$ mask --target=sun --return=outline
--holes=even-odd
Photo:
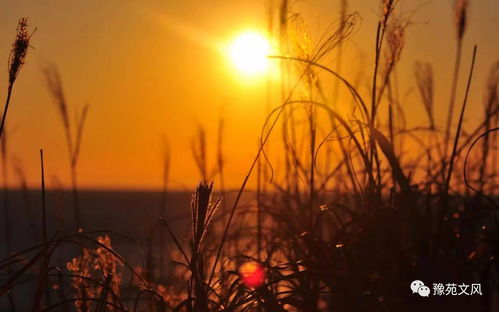
[[[246,32],[237,36],[231,44],[229,48],[229,56],[232,62],[239,71],[243,74],[249,76],[261,75],[267,73],[269,69],[269,61],[268,57],[271,53],[271,45],[267,37],[257,32]]]

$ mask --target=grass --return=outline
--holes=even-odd
[[[79,206],[77,180],[77,169],[83,135],[84,131],[84,127],[89,108],[88,104],[84,106],[80,113],[74,121],[70,117],[70,109],[65,96],[60,75],[56,67],[52,66],[44,69],[44,73],[46,78],[47,86],[52,96],[62,120],[68,152],[71,177],[74,218],[75,228],[77,231],[82,228],[81,212]]]
[[[343,0],[340,20],[332,25],[315,45],[300,29],[298,16],[286,0],[281,3],[277,13],[271,4],[268,12],[279,15],[276,30],[269,25],[269,32],[279,33],[282,55],[271,56],[282,70],[282,102],[270,110],[261,131],[258,148],[239,189],[232,193],[225,189],[224,118],[220,118],[213,150],[207,132],[201,125],[192,143],[192,156],[202,178],[191,199],[189,239],[183,240],[167,217],[167,201],[171,151],[165,139],[162,198],[158,213],[159,222],[152,227],[145,246],[147,258],[144,264],[133,266],[112,248],[112,241],[123,240],[141,250],[143,243],[112,231],[85,231],[79,216],[77,180],[77,164],[88,106],[83,109],[75,124],[70,123],[60,77],[55,69],[46,70],[47,84],[61,115],[69,152],[76,231],[49,233],[44,218],[40,243],[19,252],[9,252],[0,262],[0,303],[9,311],[19,310],[21,296],[28,293],[32,311],[241,311],[439,311],[443,309],[494,311],[498,309],[498,254],[497,152],[499,68],[495,63],[487,83],[483,118],[474,129],[466,129],[465,118],[477,52],[474,48],[457,126],[452,123],[461,63],[461,52],[466,26],[467,1],[457,1],[455,9],[458,48],[446,124],[441,126],[435,113],[434,74],[430,63],[416,62],[414,69],[415,82],[426,118],[418,128],[408,128],[404,122],[405,110],[397,91],[396,69],[403,52],[406,28],[410,23],[398,13],[397,1],[384,0],[375,33],[374,61],[370,89],[367,96],[341,73],[342,48],[356,29],[359,17],[356,13],[348,14],[348,2]],[[410,293],[408,284],[415,279],[431,282],[481,283],[484,295],[462,299],[431,297],[428,301]],[[248,262],[264,270],[266,277],[262,283],[248,285],[239,269]],[[339,90],[346,91],[352,104],[350,112],[339,111]],[[56,259],[55,253],[70,249],[78,254],[70,259]],[[334,69],[325,65],[331,55],[339,55]],[[414,158],[406,157],[408,142],[416,146]],[[258,178],[256,191],[246,189],[251,178]],[[214,166],[210,169],[209,153],[216,151]],[[42,191],[44,197],[43,153],[41,153]],[[30,38],[24,25],[21,38]],[[216,191],[215,178],[220,182],[219,195]],[[4,115],[5,121],[10,95],[10,89]],[[247,197],[256,198],[254,206]]]

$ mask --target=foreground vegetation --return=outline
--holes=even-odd
[[[220,125],[216,163],[212,171],[206,160],[207,140],[203,129],[193,147],[193,156],[203,179],[194,192],[191,204],[191,234],[187,242],[176,233],[166,215],[166,199],[159,208],[157,225],[152,226],[144,265],[132,266],[113,249],[111,239],[135,240],[111,231],[86,232],[79,215],[77,184],[77,163],[87,106],[75,126],[70,123],[60,80],[55,69],[46,70],[48,86],[60,111],[66,132],[71,168],[73,203],[76,228],[74,232],[48,233],[44,218],[41,243],[20,252],[11,251],[0,262],[0,300],[9,312],[28,302],[33,311],[295,311],[424,311],[454,308],[493,311],[498,309],[498,255],[497,153],[499,62],[491,70],[486,89],[483,120],[465,131],[464,119],[473,75],[477,46],[471,60],[461,60],[462,41],[466,31],[467,0],[455,4],[457,52],[447,115],[442,126],[434,114],[434,84],[431,64],[415,64],[415,82],[427,119],[424,126],[409,128],[405,125],[404,105],[397,96],[394,72],[403,50],[405,29],[409,24],[397,10],[397,1],[384,0],[377,29],[371,92],[367,97],[341,74],[341,51],[345,41],[356,28],[359,16],[347,12],[347,1],[343,1],[341,16],[319,43],[312,44],[304,33],[292,31],[296,17],[285,0],[278,11],[281,54],[271,57],[281,64],[283,87],[282,103],[270,111],[261,132],[260,145],[239,190],[231,197],[224,189],[223,121]],[[409,283],[416,279],[430,282],[481,283],[484,296],[461,298],[422,298],[409,292]],[[25,60],[31,36],[27,29],[27,19],[21,19],[10,61],[9,89],[0,132],[1,137],[14,83]],[[249,263],[254,272],[264,272],[264,278],[251,281],[240,268]],[[166,148],[163,197],[168,195],[169,152]],[[80,256],[60,261],[60,249],[77,249]],[[322,62],[333,53],[337,55],[336,68],[326,67]],[[340,89],[351,97],[341,101],[342,107],[351,106],[347,114],[340,108]],[[249,178],[257,179],[257,189],[251,192],[246,188]],[[466,89],[457,93],[459,79],[466,79]],[[221,191],[214,194],[212,180],[216,179]],[[460,76],[460,67],[467,68],[467,76]],[[253,200],[242,200],[244,193],[249,193]],[[10,228],[6,231],[5,244],[9,243]],[[410,149],[415,156],[409,158],[405,153]],[[9,223],[7,207],[6,212],[6,230]]]

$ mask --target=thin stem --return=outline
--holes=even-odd
[[[272,132],[283,111],[285,106],[281,106],[278,110],[277,116],[272,123],[267,133],[263,139],[261,143],[258,151],[248,171],[238,192],[230,213],[227,223],[222,236],[222,240],[218,248],[214,264],[213,265],[208,283],[210,285],[222,250],[228,235],[228,232],[237,207],[241,198],[242,194],[251,175],[255,167]]]
[[[444,192],[444,196],[447,197],[449,187],[455,159],[461,130],[463,121],[464,114],[466,106],[472,78],[476,55],[477,47],[475,44],[473,51],[472,61],[468,79],[465,95],[460,114],[458,126],[456,132],[452,153],[449,162],[449,166],[447,176],[445,183]]]
[[[0,140],[2,137],[3,131],[6,120],[6,118],[10,101],[13,87],[13,84],[9,84],[6,101],[4,108],[3,116],[2,117],[2,121],[0,125]]]
[[[462,49],[462,40],[458,40],[458,43],[456,52],[456,56],[453,75],[451,89],[449,108],[446,125],[445,142],[448,142],[450,138],[450,129],[452,124],[455,101],[460,68]],[[445,144],[445,150],[444,161],[447,156],[447,150],[449,145]]]
[[[4,216],[5,226],[4,231],[5,229],[5,237],[6,253],[8,256],[11,252],[11,220],[9,202],[8,178],[7,165],[7,137],[5,136],[0,139],[1,146],[2,152],[2,172],[3,192]]]
[[[43,149],[40,149],[40,153],[41,173],[41,180],[42,210],[42,216],[43,226],[42,224],[43,230],[42,229],[43,237],[43,243],[45,244],[47,241],[47,231],[46,227],[47,227],[46,219],[46,215],[45,194],[45,188],[44,167],[44,162]]]

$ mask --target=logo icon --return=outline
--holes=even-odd
[[[423,297],[429,297],[430,292],[430,288],[426,286],[425,286],[423,282],[419,280],[414,280],[410,285],[411,291],[412,289],[413,294],[416,293]]]
[[[429,297],[430,292],[430,288],[426,286],[422,285],[424,286],[419,287],[418,290],[418,294],[423,297]]]
[[[474,283],[470,284],[462,283],[433,283],[431,288],[427,286],[420,280],[415,280],[410,283],[410,288],[413,294],[417,294],[422,297],[429,297],[433,288],[433,296],[463,296],[461,295],[469,296],[478,295],[483,296],[482,288],[480,283]]]

